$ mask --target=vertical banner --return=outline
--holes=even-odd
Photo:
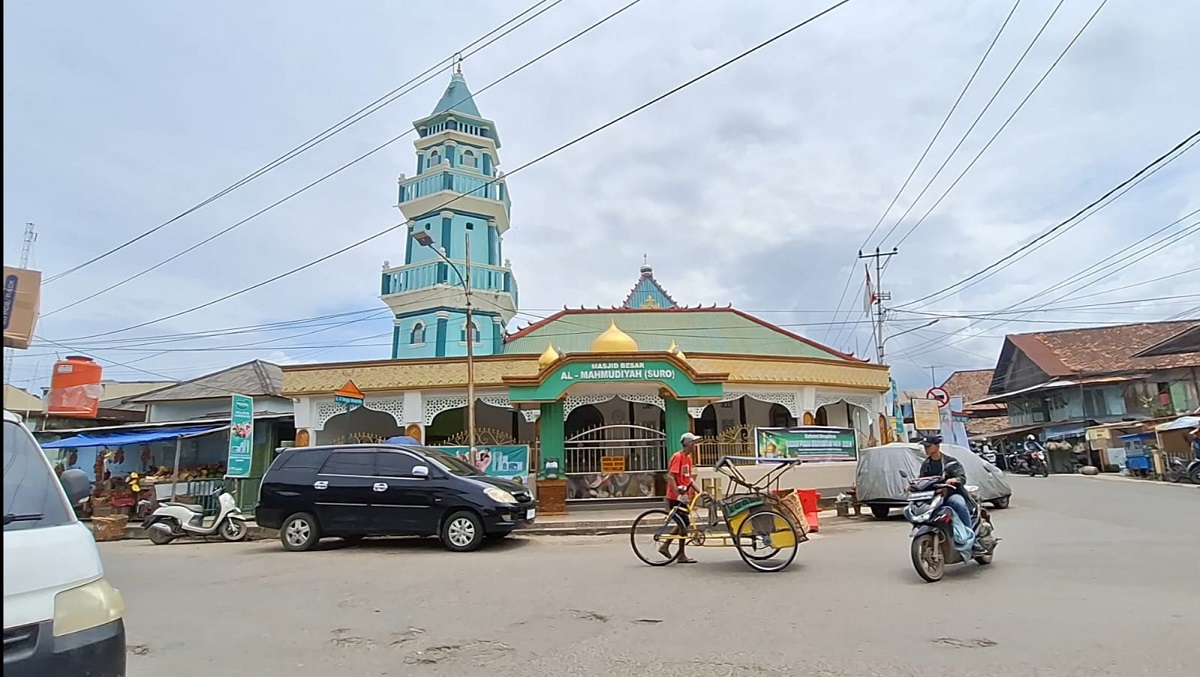
[[[253,448],[253,398],[242,395],[232,395],[232,404],[226,477],[239,478],[246,478],[250,476]]]

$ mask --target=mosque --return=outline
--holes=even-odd
[[[696,465],[712,465],[720,455],[753,455],[753,430],[759,427],[825,425],[853,429],[860,448],[887,436],[885,397],[889,387],[888,368],[839,352],[732,307],[680,307],[645,264],[622,304],[602,309],[566,309],[511,332],[509,328],[519,308],[518,285],[509,261],[504,258],[503,239],[510,226],[510,194],[499,164],[500,139],[495,123],[481,115],[461,71],[457,70],[431,114],[415,122],[416,174],[399,178],[399,207],[407,221],[407,244],[402,265],[383,264],[379,296],[393,313],[392,355],[386,360],[284,366],[284,394],[294,398],[298,445],[378,440],[404,434],[432,445],[466,445],[468,340],[473,351],[477,445],[528,445],[530,469],[556,465],[567,475],[570,499],[596,498],[599,484],[604,498],[653,496],[661,490],[660,478],[681,434],[690,430],[703,437]]]

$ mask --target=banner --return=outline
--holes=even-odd
[[[527,482],[529,471],[529,445],[493,445],[489,446],[477,445],[477,460],[475,467],[490,476],[512,480],[523,484]],[[438,447],[468,463],[470,462],[469,447],[465,446]]]
[[[254,425],[253,420],[253,398],[241,395],[232,395],[231,419],[229,433],[229,445],[226,476],[234,478],[246,478],[250,476],[252,462]]]
[[[757,459],[782,458],[801,458],[808,462],[856,460],[857,456],[857,438],[853,429],[813,426],[792,428],[757,428],[755,432],[755,454]]]
[[[28,349],[32,341],[39,312],[41,276],[39,271],[3,266],[4,285],[3,328],[3,343],[6,348]]]

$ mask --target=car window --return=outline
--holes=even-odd
[[[5,421],[3,443],[4,466],[3,473],[3,505],[5,520],[4,531],[58,526],[72,523],[72,513],[58,490],[58,479],[46,464],[42,453],[31,436],[17,422]]]
[[[376,475],[383,477],[411,477],[413,469],[418,464],[418,460],[408,454],[389,451],[376,452]]]
[[[316,470],[320,468],[324,459],[324,453],[320,450],[303,450],[293,449],[283,452],[281,469],[294,470]]]
[[[375,461],[373,452],[369,450],[358,450],[336,451],[331,454],[321,469],[321,474],[370,476],[374,474]]]
[[[440,463],[448,472],[457,476],[479,476],[485,474],[469,464],[455,456],[440,450],[426,448],[423,451],[426,455]]]

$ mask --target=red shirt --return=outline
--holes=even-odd
[[[693,463],[691,457],[683,450],[677,452],[671,457],[668,468],[667,497],[671,500],[680,500],[680,495],[677,489],[679,485],[687,487],[691,485],[693,476]]]

